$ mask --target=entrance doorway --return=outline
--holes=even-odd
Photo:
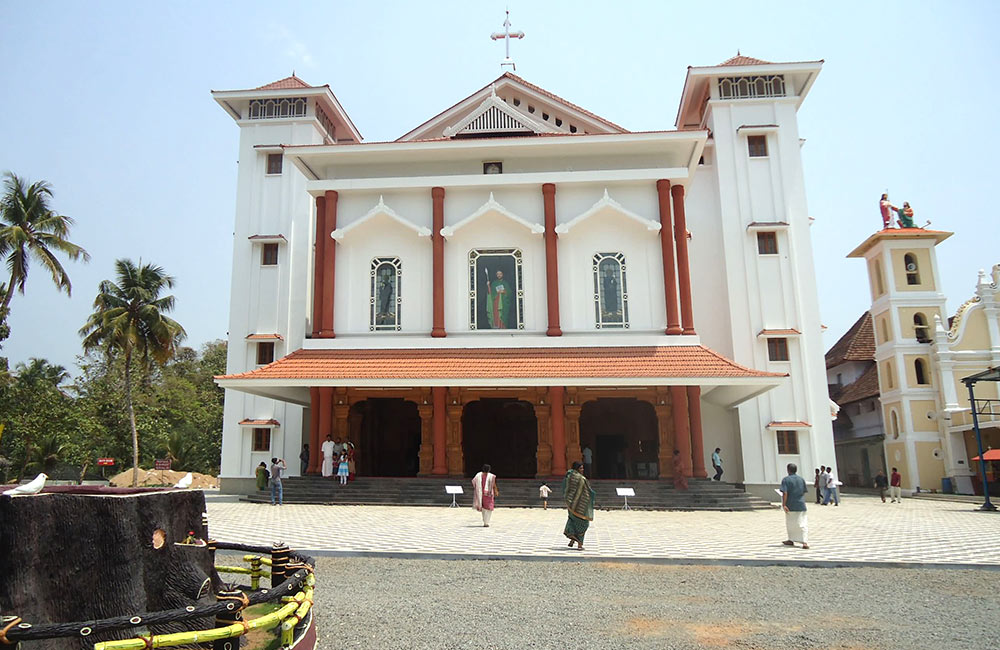
[[[499,398],[484,398],[465,405],[462,416],[463,448],[466,476],[471,477],[481,470],[483,464],[490,464],[494,474],[501,478],[532,478],[536,475],[537,421],[533,406],[529,403],[515,399]]]
[[[421,421],[416,403],[399,398],[370,398],[352,406],[350,417],[358,430],[356,461],[358,476],[416,476],[419,469],[419,452],[421,437]]]
[[[602,398],[584,403],[580,417],[580,447],[589,447],[592,452],[592,478],[605,479],[654,479],[659,477],[658,455],[659,451],[659,439],[657,419],[653,406],[647,402],[632,398]]]

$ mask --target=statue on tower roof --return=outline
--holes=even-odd
[[[916,228],[913,220],[914,212],[908,202],[904,202],[901,208],[892,205],[888,198],[888,193],[883,193],[880,200],[880,208],[883,224],[883,230],[892,229],[892,212],[895,212],[897,216],[897,224],[899,228]]]

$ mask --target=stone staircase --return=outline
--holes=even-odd
[[[426,477],[410,478],[359,477],[342,487],[336,479],[307,476],[284,479],[284,504],[365,505],[406,505],[449,506],[453,498],[445,492],[445,485],[460,485],[465,492],[455,498],[459,506],[470,507],[472,502],[471,479]],[[637,510],[722,511],[741,511],[774,508],[768,501],[748,494],[738,485],[706,479],[691,479],[688,491],[676,491],[670,481],[644,480],[592,480],[598,509],[621,509],[625,499],[616,495],[616,487],[634,487],[636,496],[628,498],[629,507]],[[498,481],[500,496],[497,501],[497,507],[541,507],[538,491],[542,479],[503,479]],[[562,508],[561,479],[547,481],[553,492],[548,504],[550,508]],[[243,502],[270,503],[269,492],[262,491],[242,497]]]

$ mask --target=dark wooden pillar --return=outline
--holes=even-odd
[[[462,416],[464,407],[458,390],[452,390],[448,396],[447,412],[448,416],[447,468],[449,476],[462,477],[465,472],[463,447]]]
[[[320,425],[319,421],[320,403],[320,389],[313,386],[310,390],[310,455],[307,467],[307,473],[312,474],[318,473],[321,468],[322,457],[321,446],[323,438],[320,435]]]
[[[433,430],[433,465],[432,474],[437,475],[447,475],[448,471],[447,458],[447,387],[436,386],[432,388],[433,420],[432,424]]]
[[[671,189],[673,200],[674,224],[674,237],[676,245],[678,282],[680,295],[680,305],[683,334],[695,334],[693,315],[687,234],[684,199],[685,189],[680,185],[674,185]]]
[[[670,191],[670,180],[660,179],[656,184],[659,207],[659,215],[661,227],[660,232],[664,285],[664,296],[666,307],[667,324],[666,333],[672,335],[682,333],[678,312],[677,299],[677,285],[675,271],[674,245],[672,239],[672,233]]]
[[[432,474],[435,451],[433,424],[433,404],[428,403],[427,399],[421,399],[422,403],[418,403],[418,412],[421,422],[421,442],[418,454],[419,464],[418,476],[427,476]]]
[[[444,301],[445,290],[444,283],[444,238],[441,231],[444,226],[444,206],[445,188],[435,186],[432,190],[432,266],[433,270],[432,286],[432,337],[446,337]]]
[[[552,450],[552,475],[561,476],[567,472],[566,456],[565,414],[564,407],[564,390],[562,386],[551,386],[548,391],[550,415]]]
[[[702,428],[701,399],[701,391],[699,386],[687,386],[687,392],[692,448],[692,460],[693,476],[697,478],[707,478],[707,473],[705,463],[705,459]]]
[[[544,210],[546,269],[547,306],[548,323],[547,336],[561,336],[559,307],[558,268],[557,237],[556,228],[555,198],[556,186],[552,183],[546,183],[542,185]]]
[[[685,462],[686,474],[691,476],[691,446],[688,415],[686,386],[671,386],[670,390],[674,436],[674,446],[680,453]],[[672,459],[672,449],[670,453]]]

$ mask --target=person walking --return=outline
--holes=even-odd
[[[820,504],[822,499],[821,497],[820,480],[820,476],[821,468],[817,468],[815,471],[814,488],[815,486],[815,503]]]
[[[474,497],[473,506],[476,511],[481,512],[484,527],[489,527],[489,523],[495,506],[495,498],[499,495],[496,482],[496,476],[490,472],[491,468],[490,464],[484,464],[481,471],[474,476],[472,480],[474,491]]]
[[[828,505],[829,501],[829,493],[827,485],[829,477],[828,470],[825,466],[820,466],[819,485],[822,495],[821,505]]]
[[[595,493],[584,474],[583,464],[578,461],[574,461],[564,480],[563,486],[564,498],[568,513],[568,519],[563,533],[570,541],[568,546],[572,549],[574,542],[582,552],[585,534],[594,515]]]
[[[888,486],[888,480],[883,470],[880,468],[874,480],[874,485],[879,491],[882,503],[886,503],[886,493]]]
[[[282,480],[286,465],[284,460],[279,458],[274,457],[271,459],[270,472],[270,484],[271,506],[278,505],[283,505],[283,491]],[[276,494],[277,495],[277,505],[276,503]]]
[[[802,543],[802,549],[809,549],[808,538],[807,510],[804,496],[807,490],[806,484],[803,478],[797,475],[797,466],[790,462],[787,466],[787,476],[782,479],[780,490],[782,494],[782,506],[785,516],[787,539],[781,543],[787,546],[794,546],[796,542]]]
[[[837,479],[832,467],[827,467],[827,497],[825,503],[829,503],[830,499],[832,499],[835,506],[839,506],[839,492],[838,488],[839,482]]]
[[[679,451],[675,449],[673,453],[673,485],[676,490],[688,490],[688,480],[686,476],[686,469],[684,461]]]
[[[890,490],[889,490],[892,503],[901,503],[901,476],[896,467],[893,467],[890,479]]]
[[[539,489],[539,495],[542,501],[543,505],[543,509],[547,509],[547,501],[551,492],[551,488],[548,487],[546,482],[543,482]]]
[[[716,447],[711,457],[711,462],[716,473],[712,480],[720,481],[723,473],[722,461],[720,453],[722,448]]]
[[[336,446],[331,435],[327,435],[321,446],[321,450],[323,455],[323,460],[321,470],[322,477],[328,478],[332,477],[334,473],[334,460],[336,453]]]

